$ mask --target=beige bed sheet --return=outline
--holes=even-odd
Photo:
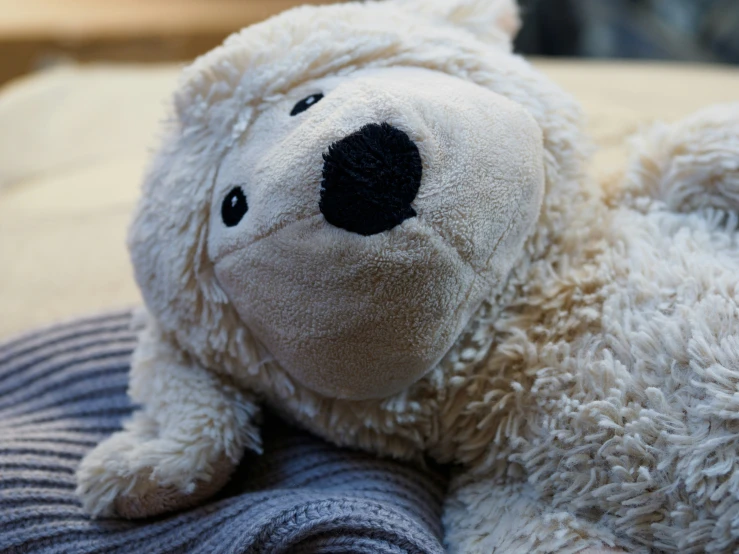
[[[151,150],[156,147],[161,119],[166,115],[167,100],[176,80],[176,66],[96,66],[61,68],[19,80],[0,90],[0,338],[38,325],[96,311],[139,304],[140,298],[134,283],[124,244],[125,231],[139,188],[142,172]],[[537,65],[582,101],[589,118],[589,124],[600,148],[593,163],[596,173],[604,177],[617,173],[625,158],[624,139],[643,125],[657,119],[673,120],[710,103],[739,100],[739,71],[730,68],[653,64],[557,62],[540,60]]]

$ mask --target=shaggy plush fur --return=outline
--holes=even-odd
[[[730,552],[739,545],[739,106],[718,106],[672,126],[660,125],[639,136],[621,187],[601,191],[580,172],[588,151],[575,102],[508,49],[517,25],[515,6],[509,0],[400,1],[296,9],[235,35],[187,69],[175,100],[176,116],[170,136],[151,168],[130,240],[133,261],[149,312],[132,372],[131,395],[144,408],[125,430],[104,442],[85,459],[78,473],[80,496],[91,514],[137,517],[187,505],[216,491],[246,448],[259,449],[256,398],[270,403],[286,416],[334,442],[400,458],[419,459],[425,454],[458,467],[445,508],[446,543],[451,552],[590,552],[621,548],[636,552]],[[365,237],[318,223],[322,155],[329,145],[366,125],[369,117],[388,119],[420,145],[424,176],[413,216],[386,233]],[[222,200],[235,185],[246,187],[249,220],[271,241],[225,235],[221,221]],[[376,238],[393,263],[377,264],[368,283],[355,279],[346,287],[328,285],[364,263],[362,240]],[[325,330],[345,329],[359,313],[368,318],[360,340],[345,342]],[[290,117],[295,103],[317,92],[326,95],[316,106]],[[459,255],[458,265],[424,262],[428,252]],[[438,290],[448,291],[452,311],[431,309]],[[229,251],[247,261],[219,267],[219,252]],[[459,267],[472,264],[476,286],[468,285]],[[425,224],[439,232],[441,243],[426,239]],[[330,230],[334,239],[300,240]],[[329,264],[315,255],[339,251]],[[486,242],[510,236],[499,249]],[[411,311],[406,321],[394,301]],[[457,296],[462,284],[475,294]],[[489,201],[489,189],[504,191]]]

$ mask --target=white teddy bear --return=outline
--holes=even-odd
[[[717,107],[671,127],[656,127],[640,138],[620,186],[606,190],[595,185],[582,171],[589,151],[576,102],[510,50],[518,19],[514,0],[389,0],[294,9],[235,35],[186,69],[175,97],[175,115],[167,139],[151,167],[130,234],[131,256],[149,314],[132,364],[130,396],[142,406],[133,419],[85,458],[78,472],[80,497],[90,514],[142,517],[192,505],[221,489],[246,449],[260,450],[257,402],[265,402],[293,421],[336,443],[403,459],[429,457],[457,468],[445,506],[446,545],[451,552],[591,552],[600,551],[731,552],[739,543],[739,105]]]

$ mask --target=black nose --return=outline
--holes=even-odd
[[[422,175],[422,163],[418,148],[407,134],[388,124],[368,124],[356,132],[332,144],[324,155],[323,179],[319,207],[328,223],[346,230],[366,236],[389,230],[417,214],[411,205],[420,187]]]

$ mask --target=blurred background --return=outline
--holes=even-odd
[[[313,0],[0,0],[0,83],[32,70],[69,61],[172,61],[187,60],[215,46],[230,32],[298,3],[321,3]],[[516,45],[519,52],[544,56],[675,60],[697,62],[739,63],[739,0],[522,0],[524,25]]]
[[[517,40],[517,49],[522,53],[552,56],[672,60],[695,62],[739,63],[739,0],[521,0],[525,24]]]

